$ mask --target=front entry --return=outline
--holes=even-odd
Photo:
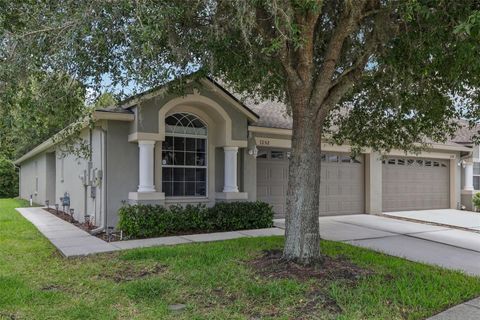
[[[345,153],[322,153],[319,215],[325,216],[364,213],[364,171],[363,156],[358,156],[355,160]],[[260,151],[257,160],[257,199],[268,203],[272,205],[275,213],[279,217],[285,216],[286,210],[286,199],[288,180],[288,151],[282,150],[265,149]]]

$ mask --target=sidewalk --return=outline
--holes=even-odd
[[[136,248],[167,245],[172,245],[188,243],[197,243],[217,241],[249,237],[256,237],[280,235],[284,235],[284,230],[279,228],[258,229],[224,232],[178,236],[174,236],[134,240],[118,241],[108,243],[92,235],[61,219],[39,207],[33,208],[16,208],[19,213],[33,224],[65,257],[74,257]]]
[[[428,320],[459,320],[476,319],[480,319],[480,297],[475,299],[471,300],[462,304],[455,306],[447,310],[427,319]]]

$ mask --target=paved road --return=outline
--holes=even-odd
[[[401,257],[414,261],[437,265],[451,269],[460,270],[470,274],[480,276],[480,234],[476,232],[465,231],[443,226],[436,226],[372,215],[351,215],[349,216],[327,217],[320,218],[320,231],[322,239],[340,241]],[[278,227],[285,227],[284,219],[278,219],[274,221]]]

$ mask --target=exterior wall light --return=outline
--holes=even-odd
[[[255,145],[253,148],[249,149],[248,153],[255,158],[257,158],[258,154],[258,149]]]

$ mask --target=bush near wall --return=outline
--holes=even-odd
[[[476,193],[476,195],[475,193],[472,199],[472,202],[475,208],[473,209],[477,211],[480,209],[480,193]]]
[[[12,162],[5,158],[0,155],[0,198],[9,198],[18,196],[18,172],[13,165]]]
[[[126,205],[119,210],[119,223],[118,227],[123,233],[126,238],[141,238],[156,237],[170,235],[205,232],[228,231],[250,229],[268,228],[273,226],[273,211],[271,206],[266,203],[265,202],[240,202],[218,203],[209,209],[204,205],[188,205],[184,207],[179,205],[173,205],[168,208],[158,205]]]

